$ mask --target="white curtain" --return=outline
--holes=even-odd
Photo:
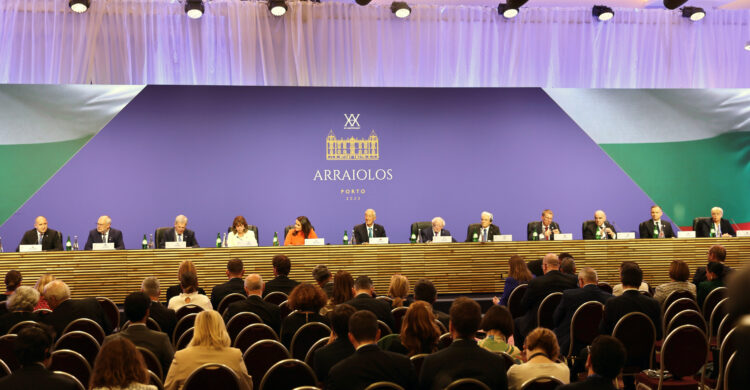
[[[280,18],[271,16],[264,1],[214,0],[207,4],[205,17],[194,21],[186,17],[181,3],[168,0],[93,0],[89,12],[80,15],[68,10],[67,0],[1,0],[0,5],[0,83],[191,84],[322,86],[490,87],[513,86],[623,88],[670,88],[750,87],[750,53],[743,48],[750,39],[750,11],[708,10],[707,18],[694,24],[677,12],[660,9],[617,10],[614,20],[604,23],[595,21],[589,8],[524,8],[517,18],[505,21],[493,7],[414,4],[409,19],[396,19],[385,4],[358,6],[352,1],[314,3],[292,1],[288,14]]]

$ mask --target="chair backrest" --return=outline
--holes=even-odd
[[[421,221],[419,222],[415,222],[410,225],[410,236],[414,233],[419,241],[419,239],[421,230],[432,226],[432,222],[430,221]]]
[[[157,375],[157,374],[150,370],[149,371],[149,384],[154,386],[159,390],[164,390],[163,382],[162,381]]]
[[[30,321],[23,321],[19,322],[14,325],[9,329],[8,334],[17,334],[23,329],[30,326],[37,326],[41,325],[38,322],[29,320]]]
[[[685,310],[692,310],[699,311],[699,308],[695,300],[688,298],[679,298],[669,305],[664,312],[662,320],[662,334],[666,335],[666,328],[668,324],[676,314]]]
[[[730,357],[737,349],[737,341],[735,335],[736,334],[735,329],[731,329],[724,338],[723,342],[720,345],[719,352],[717,386],[715,390],[721,390],[724,386],[723,380],[726,371],[726,367]]]
[[[9,367],[1,360],[0,361],[0,378],[11,375],[11,371]]]
[[[449,384],[444,390],[490,390],[490,388],[484,383],[474,378],[462,378],[454,381]]]
[[[244,352],[243,357],[246,367],[253,380],[253,388],[258,389],[261,381],[266,372],[275,364],[280,361],[285,360],[290,358],[290,354],[284,345],[275,340],[262,340],[253,344]]]
[[[692,225],[692,229],[693,231],[697,231],[700,224],[706,222],[706,223],[712,218],[710,217],[697,217],[693,219]]]
[[[161,332],[162,330],[160,326],[157,321],[150,317],[149,317],[146,322],[146,326],[150,329],[155,331],[159,331]]]
[[[274,364],[265,374],[260,384],[260,390],[291,389],[302,386],[314,386],[318,383],[316,377],[312,369],[302,361],[295,359],[285,359]]]
[[[84,390],[86,389],[83,385],[79,380],[79,379],[72,375],[66,372],[60,371],[53,371],[53,373],[59,375],[64,376],[75,383],[77,386],[79,390]]]
[[[294,229],[295,226],[293,225],[286,225],[284,228],[284,233],[283,237],[280,237],[280,241],[284,241],[287,235],[290,230]]]
[[[187,329],[179,338],[176,344],[175,345],[175,350],[180,350],[186,348],[189,344],[194,334],[194,328],[190,327],[192,328]]]
[[[120,312],[118,307],[113,301],[108,298],[104,297],[96,297],[96,299],[99,303],[108,319],[112,328],[113,329],[117,329],[120,324]]]
[[[554,390],[559,386],[563,384],[563,382],[556,378],[551,376],[546,375],[542,375],[528,380],[522,384],[521,389],[524,390]]]
[[[729,303],[728,298],[724,298],[716,304],[711,312],[708,325],[709,327],[709,340],[716,336],[716,332],[720,324],[720,322],[728,312],[728,307]]]
[[[284,293],[279,291],[275,291],[268,294],[262,299],[265,301],[274,304],[278,305],[287,300],[288,299],[288,295]]]
[[[224,364],[210,363],[202,365],[194,370],[185,381],[182,390],[202,390],[212,388],[226,390],[239,390],[242,388],[238,375],[230,368]]]
[[[395,308],[391,311],[394,319],[394,325],[395,329],[394,330],[400,334],[403,318],[406,313],[408,309],[407,307],[398,307],[396,308]]]
[[[684,325],[677,328],[673,331],[665,338],[660,354],[661,369],[670,371],[675,378],[681,378],[694,375],[697,372],[705,365],[709,350],[709,346],[707,337],[705,333],[697,327],[693,325]]]
[[[706,322],[700,313],[694,310],[687,309],[680,312],[672,318],[667,326],[666,326],[664,334],[669,334],[670,332],[683,325],[693,325],[701,329],[704,333],[708,334],[708,328]]]
[[[160,227],[155,230],[154,236],[155,238],[155,244],[156,248],[160,247],[162,243],[166,242],[166,238],[165,236],[167,231],[173,227]]]
[[[179,319],[173,331],[172,338],[172,344],[175,345],[184,332],[188,329],[193,328],[197,314],[191,313]]]
[[[448,330],[446,326],[440,320],[436,319],[435,318],[435,322],[439,329],[441,334],[444,334],[448,332]]]
[[[261,318],[257,314],[250,312],[241,312],[236,314],[228,321],[227,326],[227,331],[230,337],[230,340],[234,341],[240,332],[248,326],[252,324],[262,324],[263,322]]]
[[[537,327],[543,327],[549,329],[554,329],[554,320],[553,316],[556,308],[559,305],[562,298],[562,292],[556,292],[548,295],[543,299],[538,308],[537,315]]]
[[[446,333],[442,335],[441,335],[438,340],[438,350],[441,350],[451,345],[453,340],[451,335],[450,333]]]
[[[722,300],[727,296],[728,289],[725,287],[717,287],[710,292],[706,297],[702,308],[702,312],[705,317],[709,317],[713,311],[714,307]]]
[[[232,293],[225,296],[220,302],[216,311],[223,314],[230,304],[234,302],[240,301],[246,299],[245,295],[238,293]]]
[[[292,358],[300,360],[303,360],[309,350],[317,341],[330,335],[331,331],[327,325],[319,322],[309,322],[300,327],[295,333],[290,344],[291,354]]]
[[[520,317],[524,315],[524,310],[521,306],[521,302],[528,288],[528,284],[521,284],[514,288],[510,295],[508,299],[508,309],[514,319]]]
[[[69,374],[75,377],[79,382],[88,384],[91,374],[91,366],[86,359],[86,358],[77,352],[71,350],[64,349],[51,352],[51,360],[48,368],[52,371],[61,371]]]
[[[15,371],[16,369],[20,368],[20,364],[17,359],[14,349],[15,342],[17,338],[17,334],[8,334],[0,337],[0,359],[8,366],[11,371]]]
[[[652,366],[652,360],[654,353],[654,345],[656,341],[656,331],[655,326],[649,317],[643,313],[637,312],[631,312],[622,317],[615,325],[612,335],[624,344],[626,351],[627,360],[642,359],[648,361],[647,367],[633,367],[639,371]],[[632,373],[627,366],[622,373]]]
[[[505,364],[506,372],[512,365],[516,364],[515,360],[511,355],[506,352],[497,352],[497,353],[503,360]]]
[[[388,306],[392,306],[393,300],[394,299],[388,296],[380,295],[381,296],[376,296],[375,299],[385,302]]]
[[[53,350],[59,350],[66,349],[78,352],[83,356],[92,367],[100,348],[100,345],[93,336],[81,331],[71,331],[62,335],[55,344]]]
[[[136,346],[136,348],[143,358],[147,369],[157,375],[160,380],[164,378],[163,373],[163,369],[159,360],[153,352],[143,347]]]
[[[319,340],[311,346],[306,355],[304,361],[309,367],[314,367],[314,357],[316,350],[321,348],[328,344],[330,337],[326,337]]]
[[[733,378],[741,371],[741,367],[737,367],[735,363],[737,359],[737,352],[733,352],[727,362],[725,369],[723,381],[723,390],[740,390],[740,386],[733,386],[733,382],[734,383],[740,382]],[[745,388],[741,390],[746,390]]]
[[[716,331],[716,345],[720,346],[730,330],[734,328],[736,322],[730,319],[730,314],[725,314],[719,325],[718,329]]]
[[[690,291],[686,290],[676,290],[671,292],[664,301],[661,306],[663,315],[667,308],[675,301],[682,298],[686,298],[690,299],[695,300],[694,295]]]
[[[376,382],[371,384],[367,386],[364,390],[403,390],[405,389],[401,386],[395,383],[386,381],[379,381],[381,382]]]
[[[384,322],[380,320],[378,320],[378,327],[381,333],[380,336],[383,337],[393,333],[393,332],[389,326]]]
[[[196,314],[202,312],[204,309],[200,306],[192,304],[188,304],[188,305],[183,306],[178,309],[175,314],[178,321],[184,317],[190,314]]]
[[[65,328],[62,333],[63,335],[72,331],[81,331],[86,333],[94,337],[100,345],[104,342],[105,333],[101,326],[96,322],[90,319],[86,318],[79,318],[69,323]]]
[[[601,290],[611,294],[613,293],[613,287],[607,283],[605,282],[598,282],[598,286]]]
[[[588,301],[576,309],[571,320],[570,329],[570,346],[566,356],[569,358],[575,355],[572,354],[579,352],[574,350],[574,345],[590,345],[594,338],[599,334],[598,327],[603,317],[604,309],[604,305],[597,301]]]
[[[481,227],[481,223],[473,223],[468,225],[467,230],[466,240],[471,242],[473,238],[472,233],[472,232],[476,231],[478,235],[479,235]],[[488,240],[492,240],[492,237],[488,237]],[[480,239],[478,236],[478,240]]]
[[[423,354],[417,354],[410,357],[410,359],[415,369],[417,379],[419,377],[421,370],[425,357],[429,356],[429,354],[421,353]]]
[[[274,340],[278,342],[279,338],[275,331],[268,325],[261,323],[247,325],[238,335],[234,340],[232,347],[240,349],[244,353],[248,348],[257,342],[263,340]]]
[[[43,308],[41,308],[33,311],[33,313],[43,318],[43,317],[52,313],[52,310]]]

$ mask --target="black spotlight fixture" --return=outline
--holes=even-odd
[[[198,19],[202,17],[205,11],[205,8],[202,0],[187,0],[185,4],[185,11],[188,17],[192,19]]]
[[[275,16],[282,16],[287,12],[288,8],[288,7],[285,0],[270,0],[268,3],[268,7],[271,14]]]
[[[411,12],[411,9],[406,2],[397,1],[393,1],[391,5],[391,11],[399,18],[405,18],[409,16]]]
[[[372,0],[355,0],[358,5],[364,6],[368,5],[371,1]]]
[[[673,10],[678,8],[687,2],[689,0],[664,0],[663,2],[664,6],[668,9]]]
[[[71,10],[77,13],[83,13],[87,11],[90,6],[90,0],[70,0],[69,2],[69,6]]]
[[[682,16],[689,19],[693,21],[698,21],[702,19],[706,16],[705,9],[698,7],[682,7]]]
[[[498,6],[498,13],[509,19],[514,17],[518,15],[520,7],[521,7],[529,0],[508,0],[507,3],[500,3]]]
[[[608,21],[614,17],[614,12],[611,7],[601,5],[597,5],[592,8],[592,15],[600,21]]]

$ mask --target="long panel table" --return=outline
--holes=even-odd
[[[356,246],[335,245],[295,247],[211,248],[166,250],[87,251],[30,253],[0,253],[0,275],[14,268],[22,272],[24,285],[33,285],[41,274],[50,273],[70,284],[73,297],[106,296],[121,304],[127,294],[138,290],[144,277],[157,276],[161,281],[163,295],[168,286],[178,284],[177,269],[182,260],[189,259],[195,261],[200,286],[210,292],[211,287],[226,280],[226,263],[231,258],[237,257],[243,260],[246,273],[260,273],[266,281],[272,277],[271,259],[276,254],[283,253],[290,257],[292,264],[291,278],[299,281],[312,282],[311,271],[316,264],[326,264],[333,273],[341,269],[351,272],[354,276],[365,274],[373,279],[378,293],[386,294],[391,274],[402,273],[408,277],[412,286],[421,278],[430,278],[435,284],[439,293],[501,293],[508,270],[508,258],[515,254],[524,256],[527,261],[540,258],[547,253],[570,252],[575,258],[577,267],[592,266],[598,271],[600,280],[612,284],[619,283],[618,267],[621,261],[630,260],[638,262],[644,271],[644,280],[653,286],[669,281],[668,268],[672,259],[680,259],[689,263],[691,274],[696,267],[705,265],[707,252],[712,244],[723,244],[727,250],[727,264],[734,268],[750,263],[750,238],[695,239],[513,242],[483,243],[364,245]]]

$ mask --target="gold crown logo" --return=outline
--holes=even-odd
[[[379,139],[373,129],[368,138],[357,138],[353,137],[337,139],[332,129],[326,137],[326,160],[379,160]]]

